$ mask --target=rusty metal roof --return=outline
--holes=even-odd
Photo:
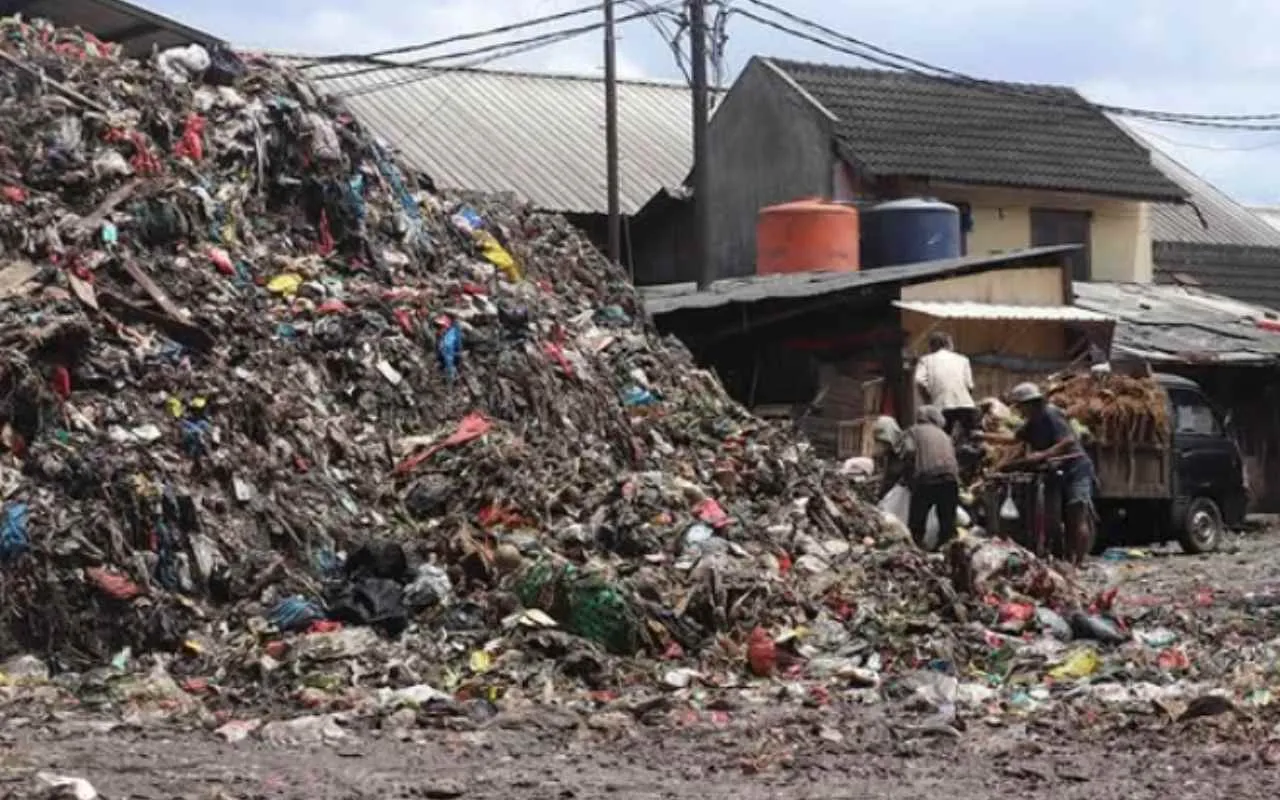
[[[678,311],[708,309],[734,304],[746,305],[769,300],[810,298],[896,283],[906,285],[962,274],[1032,265],[1053,264],[1055,258],[1078,249],[1079,245],[1055,245],[1014,250],[998,254],[969,256],[856,271],[810,271],[778,275],[750,276],[716,281],[707,290],[699,290],[694,283],[669,284],[637,287],[647,310],[655,316]]]
[[[385,68],[370,72],[367,64],[348,62],[317,65],[303,71],[320,89],[340,97],[361,122],[400,151],[408,163],[429,175],[439,187],[496,193],[512,192],[540,209],[573,213],[607,212],[604,87],[602,78],[472,69]],[[632,214],[665,186],[682,183],[691,165],[691,102],[689,89],[680,83],[622,80],[618,86],[621,212]]]
[[[1113,349],[1159,363],[1231,363],[1243,365],[1274,365],[1280,358],[1280,334],[1259,325],[1260,320],[1273,324],[1280,322],[1275,311],[1192,288],[1144,284],[1077,282],[1074,286],[1076,306],[1117,317]]]

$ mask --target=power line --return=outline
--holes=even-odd
[[[393,56],[487,37],[550,23],[598,11],[599,7],[596,3],[566,11],[483,30],[464,33],[424,43],[408,45],[361,54],[344,54],[313,57],[307,67],[327,63],[361,61],[373,61],[377,63],[384,63],[377,60]]]
[[[862,49],[853,50],[762,17],[742,9],[735,9],[734,13],[776,30],[883,67],[937,80],[945,80],[981,90],[1033,99],[1039,102],[1088,108],[1118,115],[1145,119],[1154,122],[1225,130],[1270,131],[1280,130],[1280,125],[1259,125],[1239,124],[1251,121],[1280,120],[1280,114],[1242,115],[1215,115],[1169,112],[1094,103],[1080,98],[1074,102],[1067,96],[1050,96],[999,82],[986,80],[910,57],[856,38],[790,12],[764,0],[746,0],[752,4],[791,21]]]
[[[323,76],[327,78],[349,78],[376,72],[405,69],[425,69],[432,73],[449,68],[470,68],[509,56],[532,51],[603,29],[604,22],[595,22],[587,25],[551,31],[520,39],[498,42],[483,46],[404,62],[392,62],[341,73]],[[441,65],[440,62],[475,56],[486,56],[497,53],[502,53],[489,58],[485,58],[463,65]],[[641,11],[618,17],[614,23],[619,24],[648,16],[656,11]],[[382,85],[360,88],[374,90]],[[386,85],[402,85],[399,80]],[[410,83],[417,78],[402,79]]]
[[[418,74],[335,92],[338,97],[350,98],[392,89],[431,79],[439,75],[454,71],[472,69],[505,58],[545,48],[605,28],[602,21],[593,24],[551,32],[520,40],[504,42],[467,51],[402,63],[398,63],[331,75],[321,76],[320,80],[344,78],[393,69],[421,70]],[[621,24],[648,16],[653,11],[642,11],[617,17],[614,24]],[[481,57],[467,63],[442,65],[436,62],[475,54]],[[661,9],[671,6],[669,1],[656,8]]]
[[[683,17],[673,12],[664,12],[660,9],[656,8],[646,0],[625,0],[628,4],[654,13],[647,19],[671,49],[676,65],[688,83],[692,83],[692,78],[686,65],[686,59],[679,43],[686,26],[686,22]],[[670,13],[677,23],[675,31],[669,30],[661,18],[665,13]]]
[[[417,74],[337,91],[335,95],[341,98],[351,98],[398,88],[431,79],[454,72],[471,70],[510,57],[536,51],[575,38],[582,34],[553,34],[542,40],[515,47],[505,48],[465,63],[445,65],[404,65]],[[345,74],[320,77],[322,81],[330,77],[336,78],[348,76]]]

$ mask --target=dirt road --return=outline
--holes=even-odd
[[[1244,721],[1232,716],[1183,723],[1137,716],[1125,730],[1100,735],[1064,712],[1031,722],[968,720],[959,736],[904,729],[880,707],[779,708],[732,711],[716,723],[641,725],[628,715],[605,715],[588,720],[552,710],[501,716],[483,728],[413,728],[406,731],[352,730],[346,739],[323,745],[226,744],[204,730],[108,729],[100,719],[25,720],[8,714],[0,723],[0,796],[32,797],[32,776],[38,769],[87,779],[107,798],[370,798],[415,797],[515,798],[896,798],[944,797],[959,800],[999,797],[1042,798],[1256,798],[1280,796],[1280,715],[1255,713]],[[1174,601],[1211,590],[1216,602],[1280,587],[1280,534],[1242,537],[1225,553],[1197,558],[1168,554],[1140,560],[1095,562],[1086,570],[1086,581],[1122,585],[1124,593]]]

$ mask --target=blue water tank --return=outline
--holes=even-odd
[[[861,267],[865,269],[959,257],[962,249],[961,214],[957,207],[934,199],[910,198],[880,203],[862,210]]]

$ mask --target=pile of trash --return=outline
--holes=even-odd
[[[138,64],[85,34],[12,18],[3,21],[4,150],[0,155],[0,304],[4,309],[0,485],[0,589],[5,653],[34,652],[61,670],[104,664],[128,651],[186,654],[190,670],[222,670],[228,642],[244,651],[239,671],[259,675],[261,647],[278,635],[368,627],[391,640],[412,629],[436,645],[438,663],[475,666],[486,643],[527,629],[569,633],[611,654],[700,651],[720,635],[795,626],[831,598],[823,586],[869,570],[928,570],[914,553],[875,560],[882,521],[847,482],[783,431],[749,416],[676,344],[659,340],[626,278],[561,219],[491,198],[445,196],[288,69],[265,60],[191,47]],[[892,606],[925,602],[929,594],[884,582],[858,591],[883,591]]]
[[[625,688],[700,694],[775,676],[809,702],[823,684],[877,692],[885,675],[995,673],[1013,645],[993,632],[1007,614],[1056,636],[1114,639],[1115,625],[1089,611],[1087,594],[1015,546],[963,539],[948,561],[919,551],[858,494],[862,490],[785,431],[748,415],[678,344],[658,338],[626,278],[563,220],[500,199],[442,194],[296,73],[270,60],[192,46],[139,63],[83,33],[10,17],[0,22],[0,93],[6,110],[0,154],[0,653],[4,682],[62,680],[80,704],[234,707],[291,699],[311,708],[496,701],[517,696],[550,701],[572,690],[601,702]],[[1059,616],[1026,613],[1027,597]]]

